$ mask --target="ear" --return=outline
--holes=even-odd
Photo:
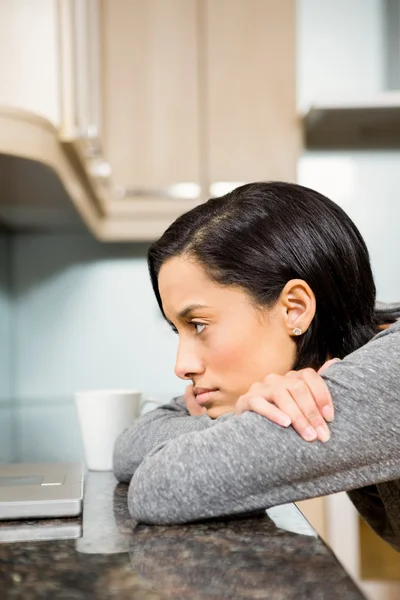
[[[296,335],[304,334],[310,325],[315,315],[316,309],[316,303],[315,296],[309,285],[304,280],[298,279],[294,279],[287,282],[280,295],[279,302],[282,308],[285,324],[288,330],[289,335],[293,335],[293,330],[297,328],[301,332]]]

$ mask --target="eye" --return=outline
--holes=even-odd
[[[206,327],[207,326],[203,323],[196,322],[192,321],[191,323],[190,321],[190,325],[194,326],[195,330],[196,328],[196,333],[199,335],[203,332]],[[200,330],[198,329],[201,328]]]

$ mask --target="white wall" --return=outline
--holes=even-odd
[[[391,151],[383,152],[305,152],[300,160],[298,167],[298,183],[314,188],[329,197],[340,205],[355,222],[366,242],[369,250],[377,289],[377,296],[380,301],[387,302],[400,301],[400,191],[399,187],[400,173],[400,152]]]
[[[147,394],[156,396],[161,401],[167,401],[184,390],[184,383],[177,379],[173,372],[177,339],[161,316],[152,291],[145,258],[147,247],[142,245],[110,245],[97,243],[88,235],[24,235],[14,236],[12,263],[14,298],[15,395],[20,400],[69,397],[75,390],[102,387],[124,388],[129,387],[138,388]]]
[[[297,0],[297,105],[301,109],[318,102],[344,102],[357,99],[362,101],[375,96],[384,91],[384,0]],[[301,157],[298,167],[298,182],[314,188],[336,201],[353,219],[363,235],[369,248],[377,286],[378,298],[383,301],[400,301],[400,238],[398,231],[400,212],[399,191],[400,151],[327,151],[315,152],[305,151]]]
[[[384,77],[383,0],[298,0],[297,43],[297,105],[301,111],[315,103],[337,103],[355,100],[369,100],[384,90]],[[400,238],[399,232],[400,214],[399,184],[400,176],[400,151],[370,151],[358,152],[340,151],[311,152],[303,153],[298,166],[298,181],[326,194],[340,205],[356,223],[368,245],[377,286],[378,299],[389,302],[400,300]],[[327,506],[330,531],[329,541],[339,559],[361,588],[369,600],[393,600],[400,597],[400,584],[385,582],[367,582],[358,580],[359,560],[358,517],[347,496],[340,494],[330,497]]]
[[[312,103],[343,101],[356,99],[367,100],[382,90],[384,77],[383,16],[383,7],[382,0],[297,0],[297,104],[300,109],[305,109]]]

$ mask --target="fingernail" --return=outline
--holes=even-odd
[[[291,419],[288,417],[283,417],[280,422],[281,426],[286,428],[290,426],[291,424]]]
[[[330,433],[328,429],[323,427],[317,427],[316,431],[318,435],[319,440],[325,443],[329,441],[331,436],[330,437]]]
[[[333,408],[329,405],[327,405],[322,408],[322,414],[326,421],[328,422],[332,422],[334,419],[334,413]]]
[[[310,427],[306,427],[304,431],[303,430],[303,435],[302,437],[307,441],[312,441],[316,439],[317,438],[317,434],[315,430],[314,429]]]

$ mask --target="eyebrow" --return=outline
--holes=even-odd
[[[209,308],[208,306],[199,304],[191,304],[186,307],[178,313],[178,319],[185,319],[192,312],[199,309]],[[166,319],[169,324],[175,333],[176,331],[177,333],[177,329],[173,323],[167,318]]]
[[[181,311],[179,312],[178,317],[179,319],[183,319],[187,317],[190,313],[200,309],[209,308],[205,305],[197,304],[191,304],[186,307]]]

